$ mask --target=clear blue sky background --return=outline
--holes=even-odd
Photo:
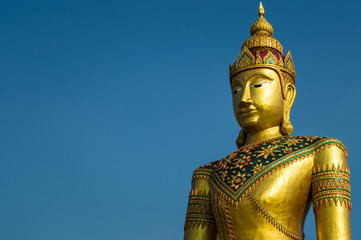
[[[135,240],[139,239],[158,240],[181,239],[192,172],[194,168],[227,155],[236,149],[234,142],[239,130],[233,117],[228,77],[228,65],[237,58],[242,44],[249,36],[250,26],[256,21],[259,1],[225,1],[185,0],[125,1],[57,0],[49,1],[1,0],[0,5],[0,201],[0,240]],[[352,222],[354,239],[361,239],[361,232],[359,223],[361,196],[360,190],[361,176],[358,172],[361,166],[360,138],[361,134],[361,83],[360,60],[361,52],[360,1],[267,1],[262,2],[266,12],[265,17],[274,26],[274,36],[283,44],[285,51],[291,48],[297,71],[297,95],[291,119],[295,127],[294,135],[315,136],[333,136],[341,139],[347,146],[352,174],[353,205]],[[313,215],[311,210],[305,227],[306,239],[316,239]]]

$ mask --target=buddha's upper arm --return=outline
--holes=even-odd
[[[350,183],[350,172],[348,167],[346,150],[341,141],[339,145],[337,142],[324,146],[324,149],[317,153],[314,158],[314,166],[312,176],[312,183],[311,187],[312,195],[312,199],[314,211],[330,206],[339,204],[339,205],[351,208]]]
[[[185,231],[184,240],[212,240],[216,239],[217,232],[215,219],[212,211],[212,207],[210,189],[209,179],[205,178],[198,178],[193,175],[192,188],[190,192],[189,197],[186,219],[185,226]]]
[[[315,213],[317,238],[318,240],[325,239],[329,240],[338,239],[351,239],[350,216],[351,205],[350,184],[350,174],[347,162],[347,153],[342,142],[336,142],[329,145],[325,145],[324,149],[317,153],[314,157],[314,167],[312,177],[312,187],[311,185],[313,208]]]
[[[203,179],[193,179],[192,184],[192,189],[197,189],[198,192],[204,192],[208,195],[210,191],[210,184],[208,178],[207,180]]]
[[[322,166],[330,166],[335,165],[336,167],[339,166],[348,166],[347,161],[347,153],[343,144],[338,145],[336,144],[331,144],[330,146],[326,146],[323,150],[316,154],[314,158],[314,165],[315,167]]]

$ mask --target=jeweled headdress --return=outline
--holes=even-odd
[[[230,79],[237,74],[248,69],[261,68],[269,68],[275,70],[279,75],[281,80],[282,88],[285,89],[285,84],[290,83],[295,84],[296,71],[290,51],[287,52],[286,56],[283,56],[283,48],[279,41],[273,37],[273,26],[263,17],[265,12],[261,2],[258,14],[259,18],[250,28],[251,37],[246,40],[243,45],[239,57],[230,67]]]

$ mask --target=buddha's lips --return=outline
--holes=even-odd
[[[241,108],[240,109],[239,114],[245,114],[253,112],[257,111],[255,110],[257,109],[253,106],[249,106],[251,107]]]

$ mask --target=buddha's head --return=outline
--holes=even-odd
[[[273,28],[263,16],[264,14],[262,3],[260,3],[259,14],[259,19],[251,26],[251,37],[245,41],[238,59],[230,66],[230,79],[233,98],[233,107],[236,119],[242,129],[237,144],[239,147],[244,144],[240,138],[245,138],[246,134],[255,133],[270,128],[279,126],[280,130],[283,135],[289,135],[293,132],[293,127],[290,121],[290,111],[294,101],[296,92],[295,85],[295,67],[289,50],[284,57],[282,47],[279,41],[272,36],[273,32]]]

